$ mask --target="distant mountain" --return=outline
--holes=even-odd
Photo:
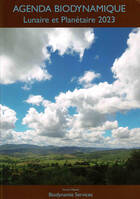
[[[49,154],[66,154],[83,153],[89,153],[97,151],[101,151],[110,150],[109,148],[100,148],[84,147],[80,147],[72,146],[66,147],[48,146],[40,146],[34,145],[22,144],[16,145],[18,144],[8,144],[4,145],[0,145],[0,154],[11,155],[17,154],[19,153],[21,154],[30,153],[42,155]]]

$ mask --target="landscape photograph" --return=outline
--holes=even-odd
[[[1,185],[140,185],[140,28],[0,28],[0,142],[0,181]]]

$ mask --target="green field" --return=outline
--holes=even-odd
[[[55,154],[39,155],[31,153],[25,153],[21,154],[19,153],[15,153],[12,155],[5,155],[3,153],[0,157],[1,184],[11,185],[36,184],[47,184],[45,185],[53,184],[72,185],[92,184],[90,185],[99,184],[140,184],[140,150],[125,150],[116,150],[98,151],[90,153],[83,153],[79,152],[70,154]]]

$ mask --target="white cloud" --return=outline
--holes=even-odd
[[[44,30],[36,29],[13,29],[9,28],[11,29],[1,29],[0,32],[0,60],[1,76],[0,83],[5,84],[11,84],[17,82],[15,81],[28,82],[46,80],[51,78],[51,77],[45,69],[43,65],[43,60],[47,59],[49,58],[49,54],[44,50],[45,48],[45,40],[47,40]]]
[[[51,48],[52,46],[52,50],[54,53],[57,49],[58,50],[60,55],[64,55],[65,53],[69,54],[73,54],[75,52],[79,54],[80,56],[80,58],[82,58],[85,50],[89,48],[93,42],[95,37],[92,29],[86,28],[67,28],[61,29],[63,28],[59,28],[57,29],[53,29],[49,35],[48,33],[48,44]]]
[[[127,43],[128,47],[127,48],[121,56],[115,60],[113,65],[112,70],[114,74],[115,78],[117,78],[117,80],[122,87],[124,92],[127,94],[127,98],[131,100],[135,100],[140,103],[140,91],[139,87],[140,83],[140,28],[137,28],[129,34],[129,39],[128,37]]]
[[[73,126],[72,123],[74,118],[69,116],[65,108],[59,107],[59,105],[55,103],[50,102],[45,108],[44,112],[38,113],[36,109],[30,108],[27,114],[23,120],[23,124],[28,125],[31,129],[24,132],[17,132],[13,130],[16,120],[17,120],[15,111],[7,107],[1,105],[1,144],[7,144],[5,143],[14,144],[29,144],[48,145],[50,144],[60,146],[71,146],[75,145],[79,146],[106,147],[117,147],[115,148],[123,147],[127,148],[132,147],[138,147],[140,142],[140,128],[137,128],[129,130],[128,127],[118,127],[118,121],[107,121],[95,128],[94,124],[88,127],[73,123]],[[112,130],[112,136],[108,137],[104,137],[105,130]],[[78,122],[78,119],[73,122]]]
[[[16,120],[17,120],[16,116],[16,112],[15,111],[11,109],[6,106],[4,106],[0,104],[0,143],[2,144],[8,140],[12,141],[11,140],[13,139],[12,130],[15,126]]]
[[[24,118],[22,123],[28,125],[28,127],[33,129],[36,130],[37,134],[42,136],[55,137],[64,137],[67,132],[68,123],[69,117],[68,119],[67,111],[65,110],[53,103],[51,103],[45,108],[44,112],[38,113],[36,109],[34,108],[30,108],[27,114]]]
[[[1,84],[11,84],[20,81],[26,83],[32,83],[36,81],[50,80],[51,76],[47,71],[43,60],[50,60],[51,53],[58,50],[59,54],[62,55],[65,53],[69,54],[69,53],[73,54],[75,52],[79,54],[81,59],[83,55],[86,48],[87,50],[94,41],[94,34],[92,29],[88,28],[76,29],[72,28],[64,29],[66,28],[40,29],[16,29],[9,28],[5,29],[0,29],[0,66],[1,70],[0,81]],[[52,50],[50,51],[46,50],[49,46]]]
[[[116,137],[120,139],[126,139],[130,137],[130,130],[129,132],[128,127],[122,128],[124,127],[119,127],[118,129],[114,129],[112,132],[112,136],[115,137]]]
[[[15,127],[15,123],[17,119],[16,116],[16,112],[13,110],[7,107],[0,104],[0,120],[1,122],[0,129],[4,130],[13,129]]]
[[[30,95],[28,99],[25,101],[26,103],[39,106],[43,101],[43,97],[40,95]]]
[[[34,143],[42,143],[62,145],[94,146],[115,147],[135,147],[140,145],[140,128],[129,129],[128,127],[120,127],[115,118],[115,114],[118,112],[124,112],[136,108],[140,108],[140,104],[139,95],[140,91],[139,87],[140,83],[140,43],[140,28],[130,33],[127,43],[128,43],[128,47],[121,56],[114,61],[112,71],[116,78],[112,84],[105,82],[97,84],[93,84],[89,87],[79,89],[75,89],[72,91],[68,91],[65,93],[61,93],[55,97],[55,102],[53,103],[45,99],[41,96],[30,96],[26,101],[26,102],[39,105],[41,102],[44,107],[44,111],[40,113],[35,108],[30,108],[23,120],[23,124],[27,125],[31,130],[27,132],[23,133],[24,140],[34,141]],[[81,78],[81,83],[87,84],[92,82],[97,74],[93,72],[89,71]],[[73,53],[65,49],[63,50],[58,48],[58,44],[56,42],[52,43],[52,39],[50,39],[52,48],[53,51],[58,50],[61,55],[64,53]],[[105,133],[106,129],[112,131],[112,135],[105,138]],[[74,106],[75,110],[73,114],[69,114],[69,108]],[[17,133],[13,133],[12,136],[17,135]],[[73,52],[81,52],[75,50]]]
[[[118,121],[107,121],[103,124],[104,125],[100,127],[97,129],[103,131],[108,130],[112,130],[117,128],[118,126]]]
[[[80,84],[84,86],[85,87],[91,87],[92,85],[92,81],[95,79],[100,77],[100,74],[98,73],[93,72],[95,71],[86,71],[82,77],[79,77],[78,82]]]
[[[129,129],[128,127],[119,127],[119,128],[112,130],[112,137],[108,138],[108,144],[112,146],[123,147],[127,148],[132,147],[139,147],[140,145],[140,128]]]

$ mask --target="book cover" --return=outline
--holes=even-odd
[[[0,127],[0,195],[2,199],[24,199],[73,198],[80,199],[91,198],[95,199],[130,198],[136,199],[140,198],[140,76],[140,0],[118,0],[70,1],[20,0],[7,0],[0,3],[0,86],[0,118],[1,122]]]

